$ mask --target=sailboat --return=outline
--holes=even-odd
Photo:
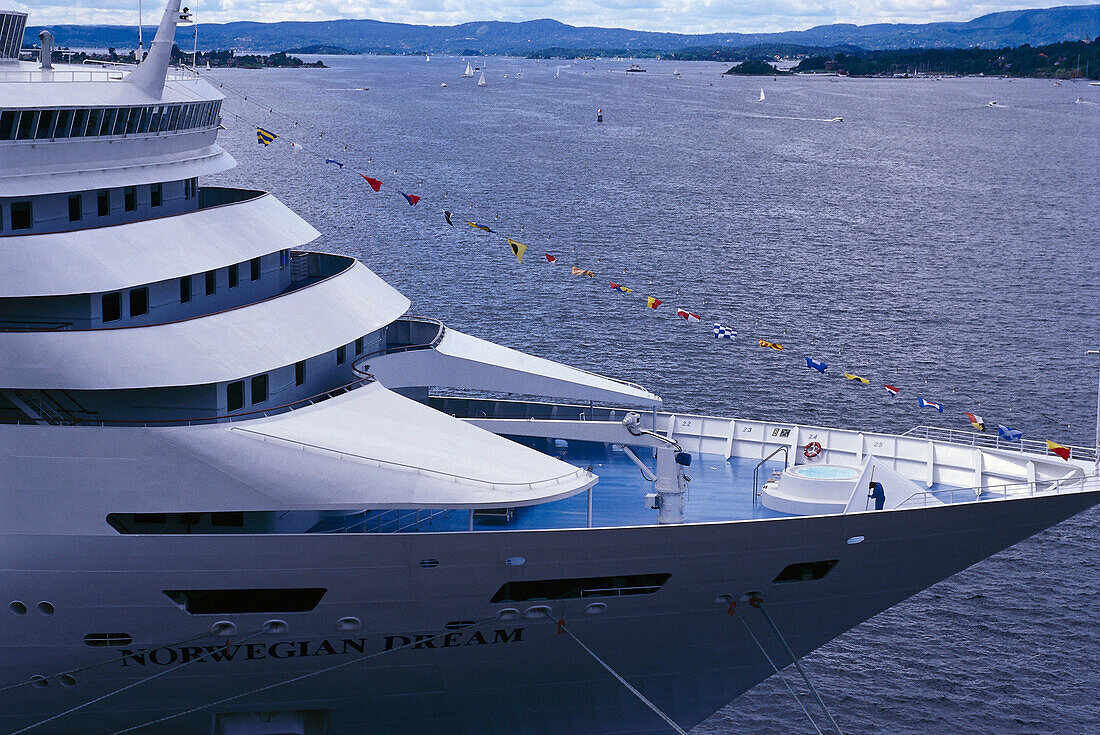
[[[560,75],[560,71],[558,70],[556,70],[554,76],[555,79],[558,79]]]
[[[425,60],[426,62],[430,62],[431,61],[430,57],[431,56],[426,54]]]
[[[483,71],[477,83],[477,87],[486,87],[487,84],[484,73]]]
[[[761,87],[759,99],[758,101],[761,102],[765,101],[765,93],[763,89]]]
[[[474,75],[472,67],[469,61],[465,70],[461,76],[464,78],[472,78]]]

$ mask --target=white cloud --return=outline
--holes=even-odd
[[[767,32],[802,29],[829,23],[914,23],[967,20],[990,12],[1070,4],[1086,4],[1091,0],[1032,0],[970,3],[957,0],[773,0],[499,0],[468,2],[452,0],[302,0],[286,2],[271,0],[183,0],[200,22],[308,20],[343,18],[366,18],[396,22],[441,25],[483,20],[521,21],[549,17],[569,24],[694,33],[715,32]],[[63,5],[53,0],[0,0],[0,5],[30,13],[29,24],[137,24],[137,0],[72,0]],[[156,0],[144,0],[143,11],[146,24],[154,25],[164,6]]]

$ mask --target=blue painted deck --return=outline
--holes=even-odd
[[[539,440],[519,440],[529,446],[554,455],[578,467],[590,467],[600,480],[593,489],[592,525],[596,527],[653,525],[657,522],[657,512],[646,507],[645,497],[654,487],[643,478],[637,466],[620,450],[594,443],[572,442],[558,446]],[[759,460],[694,454],[687,474],[691,478],[685,510],[685,523],[791,517],[753,502],[753,471]],[[400,511],[392,510],[347,516],[345,521],[333,519],[310,530],[314,532],[437,532],[470,530],[469,510],[435,511]],[[511,521],[475,516],[473,530],[524,530],[582,528],[587,524],[587,492],[570,498],[534,506],[516,508]],[[934,485],[930,492],[945,503],[973,500],[973,495],[955,492],[948,486]],[[757,480],[762,485],[774,472],[783,470],[783,461],[770,461],[760,468]],[[636,454],[653,470],[655,463],[651,450],[637,449]]]

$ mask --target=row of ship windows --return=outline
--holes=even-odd
[[[122,292],[111,292],[102,295],[102,319],[104,323],[116,321],[122,318]],[[145,286],[129,290],[129,314],[131,318],[143,316],[149,312],[149,288]],[[193,297],[192,275],[179,278],[180,296],[180,303],[189,303]],[[216,269],[204,273],[205,294],[210,297],[216,293],[217,285]],[[228,275],[228,285],[230,289],[238,287],[240,283],[241,264],[233,264],[227,267]],[[261,259],[257,257],[248,261],[249,275],[251,282],[261,279]],[[288,250],[282,250],[280,254],[280,268],[289,267],[290,254]]]
[[[226,384],[226,405],[228,413],[239,410],[245,406],[245,380],[240,380]],[[249,382],[251,405],[258,405],[268,400],[268,375],[264,373],[252,377]],[[301,387],[306,382],[306,361],[295,362],[295,387]],[[347,345],[341,345],[335,349],[335,360],[337,366],[342,366],[347,360]],[[359,337],[353,344],[355,357],[363,355],[365,344],[365,337]]]
[[[221,101],[134,107],[27,110],[5,110],[0,113],[0,140],[27,140],[152,133],[211,127],[218,121]]]
[[[10,206],[10,229],[14,231],[31,229],[34,223],[33,202],[29,200],[14,201]],[[68,217],[70,222],[82,221],[83,215],[83,194],[71,194],[68,199]],[[97,213],[99,217],[109,216],[111,212],[111,191],[101,190],[96,193]],[[122,188],[124,209],[127,213],[137,209],[137,187],[130,186]],[[159,208],[163,203],[163,183],[150,184],[150,206]],[[197,178],[184,180],[184,200],[191,200],[197,196]],[[4,220],[3,209],[0,207],[0,231],[4,230]]]

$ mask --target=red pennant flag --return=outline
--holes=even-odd
[[[683,309],[678,309],[676,313],[678,317],[679,316],[688,321],[700,321],[700,316],[696,314]]]
[[[556,262],[557,258],[549,253],[548,253],[544,255],[547,261],[547,262],[552,264]]]
[[[415,195],[407,194],[403,192],[399,192],[408,202],[412,206],[416,205],[420,198],[419,196]]]
[[[899,389],[893,386],[888,384],[884,384],[884,388],[890,393],[895,396],[899,393]]]
[[[1071,456],[1071,451],[1069,447],[1047,440],[1046,441],[1047,447],[1049,451],[1067,461],[1069,461]]]
[[[362,178],[364,178],[374,191],[379,192],[382,185],[381,181],[371,177],[361,174]]]

